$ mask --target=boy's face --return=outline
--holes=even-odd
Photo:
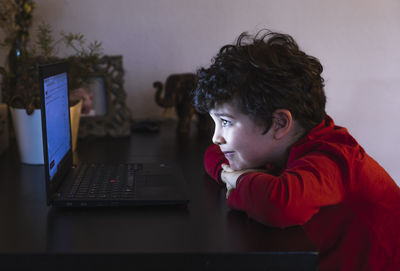
[[[274,163],[278,149],[276,141],[272,134],[272,129],[265,133],[265,127],[257,124],[248,116],[242,113],[229,103],[225,103],[210,111],[210,114],[215,123],[215,129],[213,137],[213,142],[219,145],[221,150],[229,161],[230,167],[234,170],[252,169],[262,167],[269,163]]]

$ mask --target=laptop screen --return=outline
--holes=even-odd
[[[68,95],[68,81],[67,72],[62,73],[43,78],[44,101],[45,105],[45,112],[47,147],[48,158],[47,162],[49,171],[50,181],[54,178],[60,165],[60,163],[71,148],[70,131],[69,106]]]

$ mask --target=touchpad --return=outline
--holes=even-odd
[[[153,187],[164,186],[168,186],[176,184],[176,181],[173,175],[167,175],[169,174],[163,175],[155,175],[151,174],[153,175],[146,175],[136,176],[138,177],[136,182],[137,186],[144,187]]]

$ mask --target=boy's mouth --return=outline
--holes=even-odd
[[[227,152],[223,152],[224,156],[228,159],[233,157],[234,153],[234,151],[225,151]]]

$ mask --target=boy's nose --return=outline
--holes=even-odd
[[[214,134],[212,140],[214,144],[220,145],[225,143],[225,141],[222,135],[216,130],[215,129]]]

